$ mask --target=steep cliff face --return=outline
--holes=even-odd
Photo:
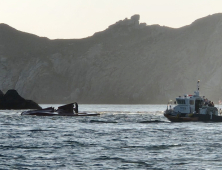
[[[196,82],[199,78],[201,81],[200,87],[201,95],[205,95],[216,103],[217,100],[222,98],[222,80],[220,75],[222,71],[222,14],[216,14],[198,20],[187,26],[177,29],[162,27],[157,25],[147,26],[143,23],[139,23],[139,15],[118,22],[112,25],[104,31],[96,33],[91,37],[77,40],[52,40],[21,32],[10,27],[4,24],[0,24],[0,88],[3,92],[9,89],[15,89],[23,96],[41,103],[66,103],[76,101],[83,103],[165,103],[176,96],[188,93],[193,93],[196,87]]]

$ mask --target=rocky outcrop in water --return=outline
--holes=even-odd
[[[3,98],[4,94],[0,89],[0,102]]]
[[[200,79],[200,93],[215,102],[222,98],[222,79],[221,75],[222,71],[222,55],[221,51],[222,47],[222,14],[215,14],[197,20],[191,24],[181,28],[175,29],[157,25],[152,25],[148,26],[143,23],[139,23],[139,15],[119,21],[103,31],[96,33],[92,36],[84,39],[52,40],[19,31],[5,24],[0,24],[0,88],[4,93],[8,88],[17,89],[20,94],[26,98],[30,98],[39,103],[71,103],[74,101],[81,103],[167,103],[168,99],[173,99],[177,96],[189,93],[193,94],[196,87],[196,81]]]
[[[5,93],[7,94],[0,93],[0,108],[1,110],[10,109],[14,110],[29,109],[41,109],[41,108],[38,104],[31,100],[27,100],[21,97],[16,90],[9,90]]]

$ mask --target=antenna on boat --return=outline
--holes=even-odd
[[[197,83],[197,90],[199,93],[199,84],[200,80],[198,80]]]
[[[197,88],[196,95],[200,96],[199,95],[199,86],[200,80],[198,80],[197,83]]]

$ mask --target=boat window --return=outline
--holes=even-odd
[[[177,99],[177,103],[180,104],[186,104],[184,99]]]
[[[194,100],[190,100],[190,105],[194,105]]]

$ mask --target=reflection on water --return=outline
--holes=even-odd
[[[1,111],[0,118],[0,126],[1,130],[0,137],[0,169],[220,169],[222,166],[222,123],[171,123],[162,115],[167,106],[163,105],[79,105],[79,110],[94,113],[101,113],[101,116],[91,117],[46,117],[24,116],[20,115],[21,111]],[[41,105],[45,107],[51,106],[56,107],[60,105]]]

